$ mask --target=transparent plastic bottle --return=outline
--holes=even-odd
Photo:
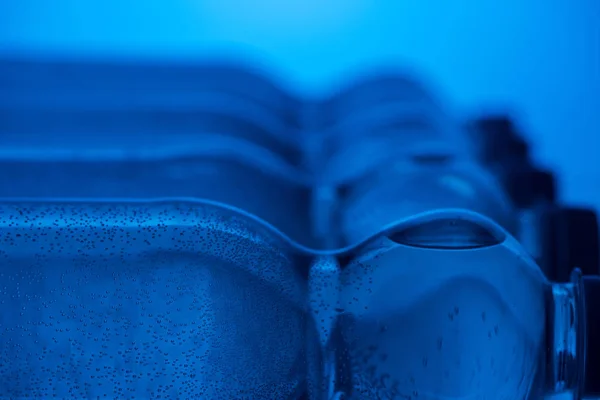
[[[307,390],[307,359],[318,357],[317,342],[307,310],[306,260],[292,249],[288,237],[305,244],[312,243],[308,224],[309,188],[300,169],[293,127],[295,101],[267,81],[243,69],[220,66],[152,66],[17,62],[0,63],[0,152],[0,398],[66,398],[297,399]]]
[[[307,358],[316,356],[317,339],[306,309],[307,289],[301,271],[303,263],[277,235],[251,218],[234,211],[198,202],[174,201],[164,202],[92,200],[88,201],[2,202],[0,209],[0,391],[9,398],[96,398],[101,397],[243,399],[296,399],[305,391],[307,383]]]
[[[204,132],[245,139],[281,156],[294,166],[300,162],[297,110],[298,101],[276,85],[257,68],[242,66],[230,61],[213,61],[198,65],[153,63],[70,62],[54,60],[39,61],[28,59],[13,60],[1,59],[0,64],[0,130],[3,135],[3,153],[32,147],[42,154],[51,153],[63,147],[64,142],[81,151],[113,145],[131,150],[155,150],[157,145],[171,148],[174,143],[180,147],[193,144]]]
[[[429,154],[439,154],[462,159],[471,157],[471,149],[470,142],[462,130],[447,114],[439,102],[413,74],[391,73],[374,73],[371,77],[360,79],[346,89],[339,92],[321,106],[324,114],[330,118],[323,123],[323,144],[327,161],[323,171],[323,179],[335,185],[346,186],[396,161],[405,161],[416,155]]]
[[[571,399],[580,399],[585,389],[586,342],[598,343],[587,324],[594,314],[586,315],[585,280],[575,271],[570,283],[556,284],[548,281],[542,272],[511,235],[490,219],[469,211],[446,209],[415,216],[374,239],[345,266],[341,275],[340,316],[330,343],[330,357],[338,367],[329,379],[347,399],[427,399],[538,400],[550,395],[564,395]],[[588,278],[589,288],[597,292],[596,278]]]
[[[443,157],[439,158],[422,155],[406,159],[401,159],[357,180],[344,191],[344,196],[340,201],[340,226],[345,242],[355,244],[360,243],[372,236],[418,214],[445,208],[460,208],[480,213],[492,219],[508,230],[514,227],[516,218],[512,206],[492,176],[479,168],[472,162]]]

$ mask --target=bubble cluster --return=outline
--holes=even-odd
[[[187,204],[143,206],[115,204],[47,205],[24,204],[17,206],[3,206],[0,215],[0,393],[11,398],[183,398],[264,399],[285,398],[298,391],[305,374],[305,314],[297,300],[305,290],[295,277],[293,261],[267,240],[258,246],[261,236],[244,229],[244,220]]]
[[[344,342],[340,351],[348,361],[347,372],[351,377],[353,389],[352,399],[378,399],[411,400],[456,398],[509,400],[530,398],[533,383],[540,372],[540,354],[543,344],[541,337],[530,337],[494,287],[473,279],[457,279],[447,282],[397,313],[384,316],[343,314],[339,322]],[[543,313],[537,320],[528,323],[543,325]]]

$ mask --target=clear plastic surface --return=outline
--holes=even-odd
[[[285,245],[239,214],[196,202],[153,203],[81,202],[21,203],[0,205],[0,391],[9,398],[165,398],[250,399],[297,398],[305,389],[307,372],[306,359],[311,341],[306,336],[312,324],[306,313],[307,288],[294,257],[285,251]]]
[[[580,362],[584,351],[582,300],[577,279],[567,284],[551,284],[516,241],[493,221],[478,214],[454,210],[441,210],[406,221],[370,243],[343,267],[340,279],[340,314],[331,337],[329,361],[337,365],[330,377],[330,384],[349,399],[414,399],[441,400],[454,399],[539,400],[551,395],[564,394],[576,400],[582,387]]]

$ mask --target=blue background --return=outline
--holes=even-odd
[[[318,94],[330,89],[363,68],[374,65],[396,63],[417,68],[438,87],[460,115],[487,109],[508,108],[517,112],[522,126],[533,142],[536,159],[559,173],[562,200],[600,208],[600,1],[588,0],[300,0],[213,0],[0,0],[0,53],[57,54],[86,57],[195,59],[216,54],[234,54],[261,60],[292,89],[307,94]]]

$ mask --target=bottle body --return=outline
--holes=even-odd
[[[513,237],[493,222],[476,215],[454,211],[434,213],[398,227],[394,232],[378,238],[346,265],[341,277],[340,313],[329,350],[338,367],[331,378],[332,384],[351,399],[503,399],[537,400],[551,394],[568,394],[577,399],[582,373],[579,362],[584,341],[577,313],[582,307],[576,283],[551,284]],[[443,224],[454,224],[451,230]]]

